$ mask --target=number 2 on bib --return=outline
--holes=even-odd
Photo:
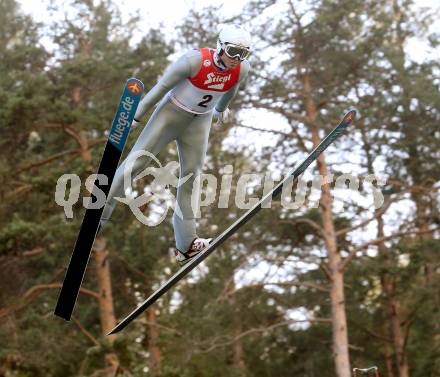
[[[213,96],[211,95],[205,95],[201,98],[203,99],[202,101],[198,103],[198,106],[207,108],[207,103],[208,103],[212,100]]]

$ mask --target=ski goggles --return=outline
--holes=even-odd
[[[247,58],[250,54],[250,49],[245,47],[232,44],[227,44],[225,43],[223,48],[225,53],[229,58],[236,59],[238,58],[241,61]]]

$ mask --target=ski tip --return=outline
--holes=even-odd
[[[144,85],[141,80],[133,77],[127,80],[127,88],[130,93],[134,95],[140,95],[143,93],[144,89]]]
[[[127,83],[132,82],[136,82],[142,85],[143,86],[144,86],[143,82],[139,79],[135,77],[131,77],[127,79]]]
[[[121,327],[121,323],[117,325],[107,334],[107,336],[115,334],[121,331],[123,327]]]
[[[343,123],[349,124],[350,123],[356,118],[356,110],[353,109],[346,113],[343,119]]]

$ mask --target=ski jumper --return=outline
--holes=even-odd
[[[250,69],[249,61],[245,60],[235,68],[222,70],[215,64],[214,50],[206,48],[197,50],[192,50],[186,53],[168,67],[159,81],[144,97],[138,107],[135,118],[139,119],[160,101],[129,154],[119,167],[116,172],[102,216],[101,223],[103,227],[110,217],[117,203],[114,198],[124,196],[124,167],[131,155],[139,151],[147,151],[156,156],[169,142],[176,141],[180,166],[180,177],[186,177],[191,173],[191,177],[177,188],[177,203],[183,218],[175,213],[172,218],[177,249],[185,252],[197,236],[195,214],[199,203],[191,204],[192,194],[199,200],[199,187],[193,187],[196,179],[201,173],[206,153],[214,108],[220,112],[224,111],[237,92],[240,84],[247,76]],[[137,158],[132,171],[132,179],[150,164],[151,158]]]

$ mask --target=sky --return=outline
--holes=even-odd
[[[151,26],[156,27],[162,23],[167,31],[173,32],[173,25],[177,24],[185,17],[189,10],[206,7],[212,5],[217,5],[222,4],[221,11],[227,16],[238,14],[247,0],[232,0],[222,2],[211,0],[184,0],[178,1],[172,0],[150,1],[128,0],[122,0],[117,2],[122,12],[127,15],[140,11],[142,18],[141,22],[147,31]],[[49,4],[50,0],[44,0],[36,2],[35,0],[18,0],[19,3],[22,4],[24,12],[30,14],[37,20],[42,22],[47,21],[47,17],[48,13],[44,5]]]
[[[150,27],[161,26],[163,31],[173,33],[174,26],[180,23],[191,9],[200,9],[212,5],[217,6],[221,6],[220,10],[224,16],[229,17],[239,14],[243,7],[249,0],[230,0],[221,2],[217,0],[184,0],[178,1],[172,0],[150,1],[128,0],[122,0],[118,3],[124,16],[140,11],[142,24],[146,33]],[[44,0],[40,1],[30,0],[18,0],[25,12],[33,16],[35,20],[42,22],[46,22],[48,18],[47,6],[51,0]],[[439,14],[431,28],[440,32],[440,6],[438,0],[413,0],[416,8],[425,7],[438,10]],[[415,40],[410,43],[409,49],[416,60],[421,59],[428,54],[426,46],[419,41]],[[279,4],[285,3],[285,0],[280,0]],[[440,53],[436,55],[440,58]]]

